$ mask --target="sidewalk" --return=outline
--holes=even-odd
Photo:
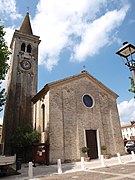
[[[100,159],[92,160],[91,160],[88,162],[84,162],[84,170],[94,169],[99,168],[103,168],[109,166],[117,165],[121,163],[123,164],[125,164],[129,162],[135,162],[135,157],[133,161],[133,155],[131,154],[132,155],[127,155],[121,156],[121,162],[118,159],[118,157],[113,157],[109,159],[105,159],[105,165],[102,164]],[[43,165],[38,165],[35,167],[33,167],[33,171],[34,179],[36,180],[36,178],[41,177],[47,176],[55,174],[58,174],[58,170],[57,165],[51,165],[47,166]],[[66,163],[62,164],[62,173],[68,173],[73,172],[82,171],[82,169],[81,162],[75,162],[73,163]],[[20,180],[25,180],[29,179],[28,176],[28,164],[22,164],[22,167],[20,171],[17,171],[21,173],[20,175],[13,176],[2,178],[0,179],[9,179],[13,180],[18,179],[16,180],[22,179]]]

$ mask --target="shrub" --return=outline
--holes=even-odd
[[[85,153],[89,151],[90,149],[87,147],[82,147],[82,149],[81,149],[83,153]]]

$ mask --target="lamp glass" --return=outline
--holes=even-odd
[[[128,44],[126,45],[121,48],[120,49],[118,52],[115,53],[125,58],[131,55],[131,54],[135,53],[135,46],[131,45],[132,44]]]

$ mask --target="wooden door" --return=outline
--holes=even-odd
[[[98,154],[97,141],[97,131],[95,130],[86,130],[86,139],[87,147],[91,150],[88,152],[88,156],[92,159],[94,159],[98,158]]]

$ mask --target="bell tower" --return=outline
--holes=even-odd
[[[4,113],[3,126],[3,132],[4,154],[7,155],[11,155],[12,151],[10,139],[13,134],[13,133],[18,126],[20,126],[28,124],[33,125],[33,109],[31,100],[34,95],[36,95],[37,91],[38,71],[38,48],[40,41],[38,36],[33,35],[29,15],[29,13],[27,12],[22,24],[20,28],[20,30],[15,30],[11,43],[11,48],[12,52],[10,64],[10,67],[8,75],[7,96]]]

